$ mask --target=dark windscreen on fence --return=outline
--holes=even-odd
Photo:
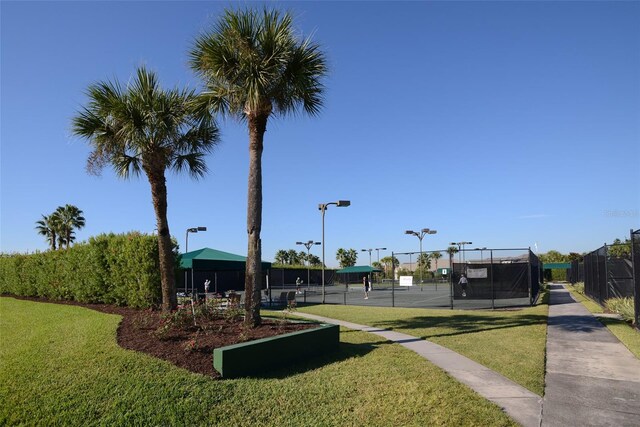
[[[634,278],[633,265],[630,254],[624,254],[620,256],[612,256],[610,252],[611,245],[602,247],[584,256],[584,273],[585,293],[603,305],[606,300],[611,298],[634,297]]]
[[[634,294],[635,304],[634,302],[635,310],[635,327],[640,330],[640,230],[635,231],[631,230],[632,254],[632,264],[634,276]]]
[[[485,264],[462,264],[454,263],[453,268],[454,298],[457,299],[465,298],[472,299],[493,299],[524,298],[529,296],[529,264],[525,262],[523,263]],[[465,274],[468,282],[465,296],[462,295],[463,287],[460,283],[461,274]]]

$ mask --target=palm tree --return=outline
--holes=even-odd
[[[347,250],[343,248],[339,248],[336,253],[336,260],[339,260],[340,268],[344,268],[354,266],[356,263],[358,254],[355,249],[352,248]]]
[[[198,38],[190,54],[191,67],[204,79],[206,87],[203,97],[202,107],[247,123],[249,134],[249,164],[247,220],[248,245],[245,281],[245,323],[249,326],[257,326],[261,321],[260,314],[261,246],[260,237],[262,222],[262,158],[264,136],[269,118],[273,115],[285,116],[301,110],[312,116],[318,113],[322,104],[323,86],[321,82],[327,71],[325,58],[319,47],[308,39],[300,40],[292,25],[292,16],[288,13],[282,14],[277,11],[244,9],[236,11],[226,10],[213,31]]]
[[[288,255],[287,251],[283,250],[278,250],[275,255],[275,259],[274,260],[275,264],[279,264],[284,265],[288,263]]]
[[[192,91],[174,89],[167,91],[161,89],[155,74],[142,67],[137,70],[137,76],[124,88],[117,82],[99,82],[90,86],[87,92],[89,103],[73,120],[73,133],[88,140],[93,150],[88,159],[88,172],[99,173],[105,165],[110,164],[119,176],[126,179],[143,171],[149,181],[158,230],[159,259],[162,287],[162,307],[164,311],[174,310],[177,305],[175,288],[173,247],[167,218],[167,191],[165,173],[167,169],[179,172],[186,170],[194,179],[203,176],[207,170],[204,158],[219,140],[218,129],[213,118],[209,112],[196,107],[197,95]]]
[[[434,261],[434,267],[436,272],[437,272],[438,266],[438,261],[441,257],[442,259],[442,254],[439,252],[432,252],[430,256]]]
[[[85,225],[85,219],[82,215],[84,212],[75,206],[67,204],[68,205],[58,207],[55,212],[58,220],[59,232],[60,236],[68,248],[75,239],[74,233],[74,229],[82,229]]]
[[[59,221],[55,212],[49,215],[43,215],[41,220],[36,221],[36,227],[35,227],[39,234],[45,236],[51,250],[56,250],[56,246],[59,237],[58,234],[59,225]]]
[[[389,278],[393,269],[399,267],[400,263],[397,257],[393,256],[386,256],[386,257],[381,258],[380,263],[384,265],[385,275]]]

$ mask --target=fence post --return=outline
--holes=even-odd
[[[530,303],[530,306],[533,306],[532,289],[532,283],[531,264],[531,259],[529,255],[527,264],[528,268],[528,291]]]
[[[638,276],[640,273],[640,271],[637,271],[638,258],[640,258],[640,253],[637,252],[636,241],[635,234],[636,234],[640,233],[640,230],[638,230],[634,233],[633,229],[630,230],[631,250],[632,272],[634,287],[634,291],[635,325],[636,329],[640,330],[640,279]]]
[[[605,276],[605,281],[606,299],[607,301],[610,297],[610,291],[609,289],[610,285],[609,281],[608,264],[608,247],[606,243],[604,245],[604,254]]]
[[[492,305],[492,310],[495,309],[494,303],[495,297],[494,287],[493,268],[493,250],[490,250],[490,256],[491,260],[490,269],[491,278],[490,281],[491,285]]]
[[[394,296],[395,288],[395,270],[394,253],[392,250],[392,255],[391,260],[392,268],[391,273],[392,271],[392,307],[395,307],[395,294]]]
[[[597,249],[595,252],[595,280],[596,278],[595,283],[597,287],[598,299],[598,303],[601,304],[602,300],[600,288],[600,284],[599,265],[599,257]]]
[[[453,277],[453,255],[450,251],[449,254],[449,268],[450,272],[449,276],[450,286],[450,307],[453,311],[454,305],[454,298]]]

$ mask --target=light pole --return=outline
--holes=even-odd
[[[377,262],[380,263],[380,259],[379,252],[381,250],[387,250],[387,248],[375,248],[375,249],[377,252]]]
[[[460,242],[452,242],[449,244],[453,245],[457,245],[459,250],[459,261],[462,265],[464,262],[464,246],[466,245],[470,245],[473,243],[471,242],[464,241]],[[461,254],[462,256],[462,262],[460,262],[461,258]],[[464,272],[464,267],[463,270]]]
[[[323,204],[319,204],[318,208],[321,212],[322,216],[322,303],[325,304],[325,228],[324,223],[325,213],[329,205],[335,205],[338,207],[346,207],[350,206],[350,201],[346,200],[340,200],[336,202],[331,202]]]
[[[382,250],[387,250],[387,248],[375,248],[375,249],[377,252],[377,260],[378,264],[380,264],[380,260],[379,251]],[[379,279],[380,279],[380,275],[378,272],[378,274],[374,276],[378,278]],[[379,283],[378,281],[377,283]]]
[[[296,242],[296,245],[304,245],[307,249],[308,257],[307,255],[308,279],[307,283],[308,285],[308,290],[310,286],[310,248],[314,245],[319,245],[322,243],[320,242],[315,242],[312,240],[310,240],[306,242]]]
[[[185,247],[185,253],[188,253],[188,239],[189,233],[197,233],[200,231],[207,231],[206,227],[199,226],[201,227],[195,227],[189,228],[186,230]],[[191,273],[192,285],[192,299],[193,297],[193,291],[194,287],[193,278],[193,258],[192,261]],[[187,291],[187,273],[185,269],[185,295]]]
[[[362,252],[369,252],[370,264],[369,264],[371,267],[372,263],[371,258],[371,254],[374,249],[361,249]]]
[[[417,236],[420,242],[420,255],[419,262],[422,262],[422,240],[426,234],[435,234],[438,232],[435,230],[431,230],[428,228],[423,228],[418,232],[411,230],[406,230],[404,234],[411,235]],[[420,269],[420,282],[422,285],[423,278],[422,273],[422,269]]]

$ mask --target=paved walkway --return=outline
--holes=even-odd
[[[361,325],[300,312],[295,315],[328,323],[337,324],[351,329],[364,331],[378,335],[388,340],[399,344],[414,351],[445,371],[450,375],[471,388],[482,396],[500,406],[512,418],[525,427],[539,427],[540,423],[542,398],[530,391],[499,374],[453,351],[434,343],[402,333]]]
[[[546,382],[544,399],[497,373],[455,352],[431,342],[401,333],[299,312],[296,315],[378,335],[416,352],[487,399],[497,404],[516,421],[526,427],[555,426],[640,426],[640,361],[581,304],[573,300],[570,294],[562,285],[552,283],[551,288],[547,340]]]
[[[547,354],[545,395],[543,403],[542,426],[640,426],[640,361],[585,308],[581,303],[575,302],[567,290],[561,285],[551,285],[549,316],[547,338]]]

